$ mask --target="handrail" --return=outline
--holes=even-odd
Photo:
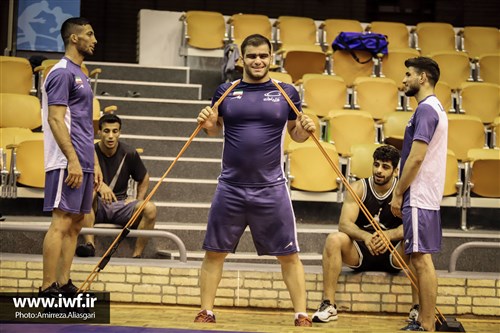
[[[457,260],[461,253],[467,249],[474,248],[500,248],[500,242],[481,242],[478,241],[474,242],[467,242],[460,245],[456,248],[453,251],[450,257],[449,269],[447,270],[451,273],[456,271],[456,266]]]
[[[135,237],[158,237],[170,239],[175,242],[179,250],[179,261],[185,263],[187,262],[187,256],[185,244],[183,242],[178,236],[170,232],[163,230],[154,229],[152,230],[130,230],[130,233],[126,236]],[[50,226],[34,225],[36,226],[18,225],[0,223],[0,231],[15,231],[38,232],[46,232]],[[91,234],[101,236],[117,236],[123,229],[95,228],[82,228],[80,234],[84,235]]]

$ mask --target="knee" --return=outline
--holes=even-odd
[[[325,242],[324,253],[328,256],[330,256],[341,250],[342,241],[345,240],[346,235],[342,233],[338,232],[336,232],[328,235],[326,240]]]
[[[205,255],[204,260],[209,262],[216,263],[224,262],[225,259],[228,254],[229,253],[218,252],[206,251]]]
[[[153,224],[156,219],[157,213],[157,209],[155,205],[151,202],[147,202],[144,209],[143,214],[147,221],[151,221]]]
[[[298,253],[293,253],[293,254],[281,256],[277,256],[277,258],[281,265],[292,265],[300,263],[300,259]]]

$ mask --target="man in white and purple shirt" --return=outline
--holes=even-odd
[[[448,121],[444,109],[434,94],[434,88],[439,79],[440,73],[438,64],[432,59],[425,57],[419,57],[406,60],[404,65],[409,68],[403,81],[406,96],[414,96],[419,104],[408,124],[405,132],[402,151],[400,180],[394,192],[390,208],[395,216],[402,216],[405,242],[405,254],[410,255],[410,259],[416,270],[417,284],[419,288],[420,311],[418,319],[407,326],[403,330],[416,331],[422,330],[435,331],[434,317],[437,293],[437,279],[431,255],[440,251],[442,234],[440,215],[440,203],[443,196],[446,166]]]
[[[93,190],[102,184],[102,175],[95,155],[93,142],[94,138],[92,117],[93,95],[89,79],[82,71],[81,66],[85,56],[92,55],[97,41],[89,21],[83,18],[70,18],[64,22],[61,28],[61,35],[65,45],[65,55],[52,69],[46,77],[42,92],[42,112],[44,135],[45,165],[46,177],[45,184],[44,211],[52,211],[52,222],[43,242],[43,280],[39,294],[74,293],[78,290],[72,283],[69,275],[79,233],[82,227],[84,215],[91,210]]]

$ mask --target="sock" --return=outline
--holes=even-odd
[[[209,310],[206,310],[207,314],[211,316],[214,316],[213,311]]]
[[[295,313],[295,319],[298,319],[299,315],[301,315],[305,317],[308,317],[308,314],[306,313],[299,312]]]

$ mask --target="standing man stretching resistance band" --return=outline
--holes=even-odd
[[[241,46],[244,69],[242,81],[233,89],[216,110],[206,106],[199,114],[197,119],[209,136],[217,136],[223,127],[224,137],[224,146],[221,172],[209,215],[207,230],[203,247],[206,251],[201,270],[200,282],[201,288],[201,309],[194,322],[215,322],[215,316],[212,312],[217,288],[221,279],[224,261],[228,253],[235,252],[239,240],[247,225],[250,227],[254,243],[259,255],[275,255],[281,264],[284,281],[289,291],[295,312],[295,326],[311,326],[311,321],[306,313],[306,296],[304,270],[298,255],[299,249],[297,239],[295,219],[283,169],[283,142],[285,130],[289,132],[293,140],[303,143],[315,129],[313,121],[303,114],[298,118],[271,80],[268,73],[272,58],[271,53],[271,44],[267,38],[257,34],[246,37]],[[279,83],[290,97],[296,106],[300,109],[300,99],[294,87],[284,83]],[[225,83],[218,87],[212,102],[216,102],[229,87],[231,83]]]
[[[440,204],[444,190],[447,149],[447,140],[448,124],[446,114],[441,104],[434,94],[434,88],[439,79],[440,71],[438,64],[432,59],[424,57],[418,57],[405,60],[405,66],[409,68],[403,81],[405,94],[416,98],[418,105],[406,128],[403,144],[401,163],[401,174],[399,183],[394,191],[391,209],[395,216],[402,216],[403,222],[405,245],[405,254],[410,255],[410,259],[416,271],[416,277],[418,282],[420,307],[418,319],[408,325],[402,330],[415,331],[435,331],[435,322],[434,318],[437,294],[437,278],[431,254],[439,252],[441,248],[442,233],[440,215]]]

